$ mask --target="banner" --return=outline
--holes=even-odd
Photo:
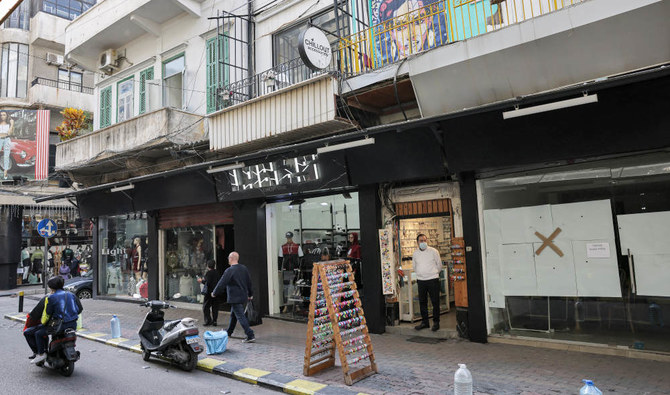
[[[50,110],[10,110],[0,109],[0,170],[0,180],[7,180],[17,176],[23,177],[34,180],[48,179],[49,155],[49,132]]]

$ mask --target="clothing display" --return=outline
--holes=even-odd
[[[282,245],[279,251],[279,255],[281,263],[282,270],[293,270],[299,267],[299,258],[304,256],[301,246],[291,241],[289,241]]]
[[[187,275],[183,275],[179,280],[179,293],[184,296],[193,296],[199,294],[196,290],[195,286],[197,282],[193,276]],[[199,285],[197,289],[199,290]]]
[[[120,266],[107,266],[107,294],[118,294],[124,292],[121,288],[123,283],[122,272]]]

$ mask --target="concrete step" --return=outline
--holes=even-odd
[[[437,331],[433,332],[429,327],[418,331],[414,329],[414,326],[418,325],[418,323],[415,324],[402,324],[395,326],[386,326],[385,330],[387,333],[400,335],[414,337],[419,337],[443,339],[454,339],[459,338],[458,331],[454,328],[446,328],[442,327]]]

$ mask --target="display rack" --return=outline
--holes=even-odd
[[[313,271],[307,335],[304,362],[304,375],[308,376],[335,365],[335,349],[338,353],[343,372],[345,384],[349,385],[378,372],[362,306],[349,261],[338,260],[315,263]],[[366,360],[370,364],[363,365]]]
[[[467,284],[467,279],[465,259],[465,248],[464,250],[465,243],[463,238],[453,238],[453,243],[451,248],[452,252],[453,266],[453,277],[454,299],[456,307],[468,307]]]

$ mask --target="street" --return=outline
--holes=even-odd
[[[82,338],[77,339],[77,348],[81,354],[81,359],[76,364],[74,374],[70,377],[62,377],[57,371],[32,365],[27,357],[31,354],[22,334],[23,323],[2,319],[0,323],[0,342],[4,348],[0,365],[4,378],[0,394],[52,394],[57,390],[62,393],[81,394],[103,394],[113,392],[123,394],[145,394],[150,393],[173,394],[192,393],[203,394],[261,394],[274,392],[267,389],[196,370],[192,372],[185,372],[153,358],[150,362],[144,362],[139,354],[96,343]],[[0,310],[4,312],[16,310],[17,298],[1,297],[0,302]],[[31,306],[35,303],[27,300],[27,306]]]

